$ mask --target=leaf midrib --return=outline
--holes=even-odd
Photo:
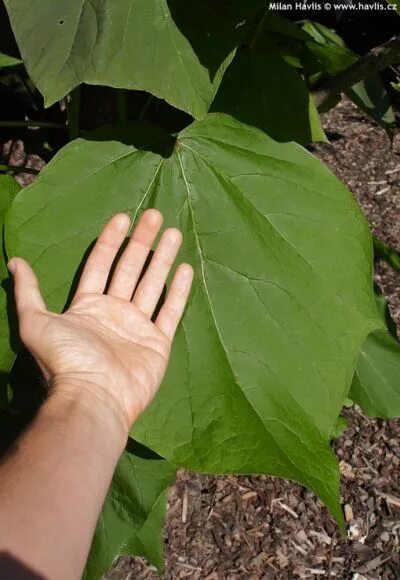
[[[186,177],[182,159],[177,148],[175,151],[180,165],[187,194],[188,205],[193,225],[193,230],[196,244],[201,265],[201,274],[206,296],[216,331],[225,357],[234,383],[242,398],[258,420],[261,427],[261,432],[267,432],[274,441],[276,446],[280,451],[287,466],[288,464],[299,476],[299,481],[303,481],[308,478],[307,474],[303,473],[296,464],[278,442],[274,434],[270,431],[260,415],[247,398],[240,386],[232,369],[229,357],[217,323],[210,296],[206,280],[205,273],[204,258],[197,230],[190,194],[190,187]],[[286,424],[284,428],[288,428]]]

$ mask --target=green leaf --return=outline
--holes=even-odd
[[[276,13],[270,12],[267,15],[263,25],[263,31],[270,33],[277,34],[283,37],[287,37],[299,40],[303,42],[310,40],[310,35],[305,29],[305,27],[301,27],[294,23],[290,20]]]
[[[336,45],[345,48],[345,43],[342,38],[331,29],[317,22],[310,21],[306,21],[302,27],[303,31],[313,38],[317,43],[321,45],[328,46]]]
[[[214,96],[224,72],[232,57],[244,30],[244,22],[239,16],[214,6],[211,0],[193,0],[189,2],[178,0],[99,0],[95,2],[88,0],[63,1],[45,0],[5,0],[13,30],[29,74],[43,95],[47,107],[62,98],[80,83],[101,84],[121,88],[145,90],[198,118],[204,116]],[[258,3],[250,0],[249,8]]]
[[[326,76],[336,76],[344,71],[357,61],[359,57],[352,51],[347,48],[342,38],[332,30],[321,24],[309,20],[303,24],[303,30],[308,34],[310,38],[306,43],[306,50],[304,54],[304,63],[306,74],[312,84],[319,81]]]
[[[6,256],[2,238],[1,245],[0,268],[0,329],[0,373],[8,372],[15,356],[11,346],[11,341],[8,311],[9,291],[11,288],[11,284],[6,264]],[[13,178],[6,175],[0,175],[0,223],[1,235],[3,239],[4,217],[13,199],[21,188],[19,184]]]
[[[115,559],[120,555],[143,556],[161,572],[163,567],[163,528],[166,510],[166,491],[175,479],[176,467],[169,462],[153,454],[130,440],[131,450],[124,452],[118,463],[96,530],[84,577],[87,580],[98,580],[112,565]]]
[[[0,265],[0,326],[1,330],[0,337],[0,406],[6,407],[8,402],[7,388],[8,382],[8,373],[15,358],[14,347],[14,332],[16,324],[15,320],[10,311],[9,304],[12,293],[11,284],[6,264],[6,255],[3,242],[4,226],[4,217],[14,197],[20,189],[19,184],[12,178],[6,175],[0,175],[0,222],[1,242]]]
[[[332,439],[336,439],[340,437],[344,432],[348,426],[348,421],[345,417],[341,416],[339,416],[336,422],[332,431],[331,436]]]
[[[379,74],[375,74],[353,86],[346,94],[359,108],[375,120],[381,126],[387,131],[390,136],[393,136],[395,127],[395,117],[390,98],[382,81]]]
[[[344,40],[332,30],[318,23],[307,21],[302,28],[315,40],[306,44],[309,54],[305,56],[304,63],[307,76],[312,85],[320,81],[327,76],[334,76],[338,75],[358,61],[359,57],[345,46]],[[387,131],[389,137],[393,137],[395,126],[395,117],[390,98],[382,81],[379,74],[374,74],[358,83],[346,92],[347,96],[364,112],[374,119],[377,123]],[[334,99],[330,105],[335,106],[336,103]]]
[[[338,75],[347,69],[356,62],[358,61],[358,57],[349,50],[340,46],[333,45],[329,46],[320,45],[315,42],[311,41],[306,43],[306,47],[313,58],[308,60],[306,56],[304,62],[307,76],[313,84],[328,76],[334,76]]]
[[[309,40],[305,42],[306,49],[304,56],[305,73],[311,84],[314,84],[327,76],[336,76],[358,61],[358,56],[345,46],[345,44],[341,37],[332,30],[316,22],[308,21],[303,24],[303,31],[309,35]]]
[[[5,213],[6,213],[11,203],[15,196],[21,188],[17,181],[11,177],[7,175],[0,175],[0,218],[3,223]]]
[[[279,141],[296,141],[301,144],[307,144],[316,141],[326,141],[326,137],[322,128],[316,108],[308,90],[302,78],[297,71],[275,52],[269,51],[259,52],[258,47],[251,50],[243,50],[238,53],[226,73],[212,106],[212,110],[231,114],[240,121],[262,129],[271,137]]]
[[[368,336],[361,350],[355,376],[351,387],[350,396],[353,401],[360,405],[364,412],[373,417],[392,419],[400,416],[400,344],[386,331],[377,331]]]
[[[22,61],[20,60],[2,53],[0,53],[0,68],[4,68],[13,67],[22,64]]]
[[[338,499],[339,477],[336,460],[329,447],[330,437],[350,385],[359,349],[368,333],[381,325],[372,297],[371,239],[366,222],[351,194],[315,157],[294,143],[278,144],[260,131],[244,125],[225,115],[213,114],[183,131],[176,140],[145,124],[123,125],[68,144],[50,163],[31,186],[19,194],[6,218],[7,251],[27,258],[35,268],[50,308],[62,309],[83,255],[106,220],[115,212],[127,211],[135,218],[146,207],[157,207],[164,213],[166,226],[180,226],[185,236],[180,258],[193,264],[196,275],[185,317],[178,331],[167,376],[155,400],[135,426],[133,437],[176,464],[208,473],[264,473],[296,480],[314,490],[342,522]]]
[[[360,405],[364,412],[373,417],[392,419],[400,416],[400,346],[396,333],[396,326],[390,315],[387,300],[379,289],[375,288],[375,298],[377,309],[386,329],[373,332],[366,339],[360,352],[358,363],[351,387],[350,396],[353,401]]]
[[[259,50],[261,48],[264,54],[268,54],[270,50],[278,54],[289,64],[297,68],[302,68],[301,56],[302,57],[304,42],[310,39],[309,35],[304,32],[301,27],[287,19],[275,13],[268,12],[263,23],[262,32],[257,39],[256,45]]]

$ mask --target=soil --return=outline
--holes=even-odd
[[[347,538],[342,538],[328,511],[311,492],[293,483],[265,476],[243,477],[215,477],[200,475],[181,470],[170,492],[165,534],[165,565],[164,580],[184,578],[195,580],[330,578],[361,580],[400,579],[400,421],[384,421],[367,418],[355,407],[343,411],[350,425],[334,445],[339,460],[342,479],[341,499],[347,521]],[[376,236],[400,249],[400,132],[396,137],[392,147],[384,131],[366,117],[345,99],[339,106],[324,116],[324,125],[331,143],[315,146],[314,151],[349,187],[359,202]],[[108,580],[157,580],[157,573],[141,558],[121,558],[107,576]],[[376,265],[376,280],[388,298],[391,312],[400,329],[400,276],[383,262]],[[40,169],[42,162],[33,156],[25,156],[22,142],[15,141],[3,145],[3,151],[9,153],[8,163]],[[24,184],[34,176],[24,176]]]

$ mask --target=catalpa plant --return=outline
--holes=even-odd
[[[135,221],[146,208],[155,207],[165,215],[165,225],[179,227],[185,235],[181,258],[195,266],[195,280],[190,300],[175,341],[170,368],[158,395],[134,428],[116,472],[94,540],[85,577],[99,579],[119,554],[141,555],[162,569],[162,533],[167,491],[179,466],[209,474],[266,474],[290,479],[310,488],[327,505],[340,526],[344,526],[339,499],[339,465],[330,447],[344,402],[349,397],[367,413],[384,418],[400,415],[399,344],[386,324],[386,305],[374,296],[372,238],[366,221],[348,189],[303,146],[326,139],[318,113],[335,105],[344,92],[392,136],[395,118],[379,72],[382,62],[366,71],[365,60],[351,51],[336,33],[312,21],[296,24],[266,9],[263,1],[159,0],[4,0],[23,62],[3,56],[0,67],[24,67],[48,106],[64,98],[72,109],[82,83],[125,89],[123,98],[139,91],[148,93],[139,119],[128,116],[122,100],[119,123],[83,133],[60,150],[30,186],[21,190],[10,176],[0,177],[0,215],[4,236],[0,299],[1,327],[0,354],[3,415],[16,416],[15,398],[8,374],[22,355],[9,305],[6,259],[18,254],[34,266],[50,309],[63,310],[84,256],[102,226],[114,212],[127,212]],[[170,125],[174,126],[174,109],[186,112],[171,132],[144,119],[153,101],[169,103]],[[382,47],[390,62],[399,40]]]

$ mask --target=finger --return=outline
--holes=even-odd
[[[180,321],[185,308],[190,291],[193,279],[193,268],[188,264],[181,264],[177,269],[175,274],[165,301],[155,322],[156,326],[172,341],[177,327]]]
[[[108,290],[108,294],[122,299],[131,300],[135,288],[143,268],[152,246],[162,225],[163,218],[161,213],[153,208],[144,212],[134,230],[130,240],[119,261],[116,267]]]
[[[170,270],[179,250],[182,240],[182,235],[179,230],[172,228],[165,231],[156,249],[150,264],[133,297],[133,303],[150,318],[158,302]]]
[[[103,293],[109,276],[111,267],[121,245],[125,239],[130,227],[131,220],[127,214],[117,214],[107,223],[97,240],[88,258],[81,276],[75,297],[83,293]]]
[[[41,294],[37,278],[31,267],[26,261],[21,258],[13,258],[8,264],[8,268],[12,274],[14,279],[14,292],[17,311],[20,322],[25,314],[29,312],[40,311],[45,311],[46,307]]]

